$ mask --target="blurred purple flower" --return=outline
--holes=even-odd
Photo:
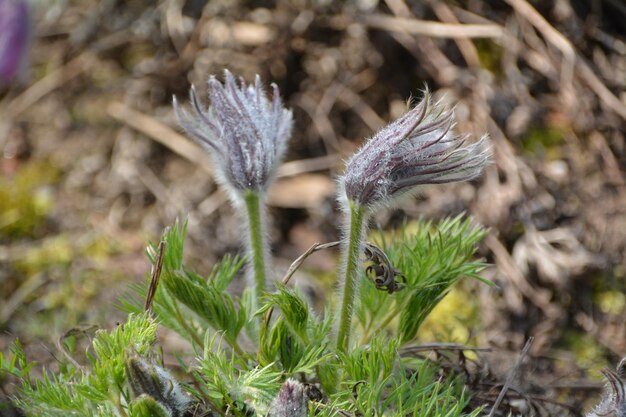
[[[347,163],[344,175],[340,180],[346,198],[362,206],[372,208],[390,203],[396,198],[415,189],[417,185],[443,183],[470,180],[479,176],[486,165],[490,162],[491,152],[485,136],[473,143],[467,144],[468,135],[456,135],[453,131],[455,124],[454,112],[438,103],[433,105],[427,91],[421,102],[407,113],[381,130],[358,151],[351,158]]]
[[[28,3],[24,0],[0,0],[0,83],[7,84],[15,77],[17,73],[23,66],[26,59],[30,35],[30,23]]]
[[[242,80],[240,87],[230,72],[226,70],[224,85],[212,75],[209,80],[209,96],[211,104],[207,110],[200,104],[194,86],[189,90],[193,114],[189,113],[179,106],[175,97],[173,103],[179,123],[190,136],[212,156],[215,164],[217,179],[237,196],[250,190],[259,193],[265,192],[271,183],[277,168],[281,161],[291,134],[292,122],[292,112],[283,108],[277,85],[272,84],[273,93],[270,100],[265,93],[258,74],[253,84],[247,85]]]

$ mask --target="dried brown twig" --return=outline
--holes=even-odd
[[[501,391],[493,405],[488,417],[493,417],[496,411],[500,405],[518,372],[522,362],[529,350],[532,345],[534,338],[530,337],[527,341],[524,347],[520,353],[514,365],[509,374]]]
[[[613,110],[623,118],[626,119],[626,107],[604,84],[598,77],[591,68],[579,55],[569,40],[557,30],[535,9],[526,0],[506,0],[507,3],[513,7],[518,14],[526,19],[542,33],[545,39],[561,51],[565,59],[562,69],[565,83],[570,83],[575,69],[578,74],[594,92],[606,106]]]
[[[363,21],[367,26],[378,29],[395,32],[400,32],[415,35],[427,36],[434,38],[502,38],[504,31],[500,25],[465,24],[443,23],[439,22],[422,20],[413,18],[392,17],[378,14],[365,17]]]
[[[157,250],[157,255],[151,273],[151,277],[144,305],[144,311],[148,311],[151,312],[152,308],[152,304],[157,290],[162,270],[165,251],[166,243],[165,241],[160,241]]]

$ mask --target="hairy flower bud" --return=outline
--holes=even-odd
[[[593,411],[587,414],[587,417],[602,417],[606,416],[621,417],[626,417],[626,357],[619,362],[615,372],[607,368],[603,369],[602,372],[607,381],[607,387],[600,403]]]
[[[0,84],[8,83],[12,80],[23,65],[26,58],[30,35],[30,24],[28,4],[25,0],[0,0]]]
[[[400,118],[386,126],[357,151],[348,162],[343,176],[340,181],[346,198],[362,206],[371,208],[387,204],[402,195],[413,190],[417,185],[436,184],[474,179],[480,175],[484,167],[489,163],[491,154],[486,137],[467,145],[467,136],[454,134],[453,129],[455,124],[454,113],[439,103],[432,105],[428,91],[419,104]]]
[[[292,379],[288,379],[281,387],[270,408],[269,417],[306,417],[308,414],[308,404],[309,398],[306,392],[305,386],[301,383]]]
[[[271,183],[284,154],[291,133],[292,121],[292,112],[283,108],[277,85],[272,84],[273,93],[271,99],[265,94],[258,74],[253,84],[247,85],[242,80],[240,87],[231,73],[226,70],[224,85],[213,76],[208,80],[210,105],[206,110],[200,104],[194,87],[191,88],[190,95],[193,114],[187,112],[179,106],[174,96],[173,104],[178,120],[183,129],[204,149],[212,156],[218,181],[239,196],[248,191],[265,192]]]
[[[155,363],[135,354],[131,354],[125,364],[128,381],[134,394],[139,398],[147,396],[153,399],[168,411],[172,417],[181,417],[190,407],[191,401],[188,395],[184,393],[178,381],[165,369]],[[146,402],[144,406],[150,405],[150,402]]]

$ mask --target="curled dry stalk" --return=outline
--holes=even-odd
[[[383,250],[369,242],[365,244],[364,252],[368,261],[373,263],[366,268],[366,273],[374,276],[372,278],[377,289],[385,291],[390,294],[402,290],[406,284],[406,278],[403,273],[395,268]]]

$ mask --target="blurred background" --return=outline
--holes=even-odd
[[[536,337],[531,352],[548,371],[574,378],[613,364],[626,353],[626,143],[626,5],[620,0],[453,0],[443,1],[375,0],[266,0],[262,1],[196,0],[42,0],[29,2],[27,14],[18,0],[0,0],[0,36],[13,41],[0,43],[0,173],[0,351],[18,337],[39,362],[54,361],[54,342],[67,330],[87,324],[109,328],[124,317],[114,306],[129,284],[143,281],[149,271],[144,246],[178,217],[189,221],[187,254],[191,265],[206,273],[221,255],[239,251],[240,222],[215,184],[207,157],[179,132],[171,109],[172,94],[185,101],[192,83],[205,99],[208,75],[222,76],[225,67],[249,81],[258,73],[267,84],[275,81],[296,119],[286,163],[269,197],[273,222],[270,232],[279,272],[313,243],[336,240],[341,219],[335,203],[335,178],[347,156],[390,120],[401,115],[426,86],[456,108],[458,130],[478,137],[487,131],[492,141],[495,162],[478,182],[425,187],[418,197],[378,216],[374,225],[389,229],[412,219],[435,219],[466,212],[491,230],[479,253],[493,265],[483,273],[496,287],[467,281],[455,288],[424,328],[424,341],[452,341],[519,352],[529,336]],[[321,297],[332,285],[336,252],[318,252],[306,262],[298,280],[313,297]]]

